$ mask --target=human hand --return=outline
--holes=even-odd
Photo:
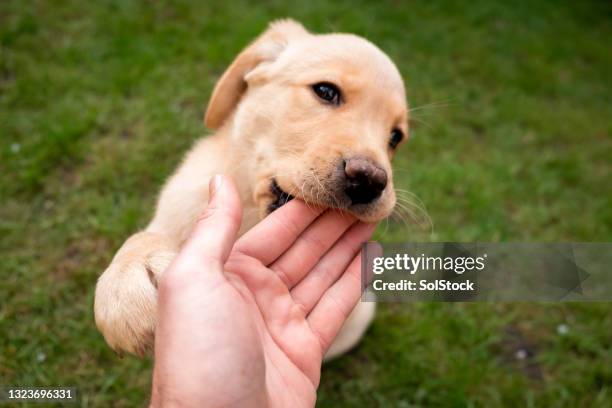
[[[323,356],[361,295],[359,248],[370,237],[375,225],[358,222],[349,214],[309,207],[301,201],[293,200],[271,214],[235,242],[241,219],[240,199],[232,181],[228,177],[217,176],[212,180],[209,206],[199,220],[191,237],[159,282],[158,320],[155,343],[155,363],[151,406],[241,406],[305,407],[314,406]]]

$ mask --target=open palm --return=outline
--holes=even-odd
[[[175,403],[182,406],[314,406],[323,356],[356,303],[361,293],[359,251],[361,243],[369,238],[375,226],[358,222],[347,214],[317,209],[295,200],[273,213],[235,242],[241,218],[240,201],[232,181],[226,178],[216,188],[208,208],[182,251],[160,281],[156,355],[152,404]]]

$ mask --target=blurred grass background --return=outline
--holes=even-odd
[[[604,1],[463,2],[337,1],[282,2],[270,0],[257,5],[247,1],[1,1],[0,8],[0,384],[79,387],[82,406],[144,406],[149,395],[151,361],[117,357],[105,344],[93,324],[92,303],[95,281],[125,238],[149,221],[159,188],[197,136],[203,135],[202,112],[216,79],[237,53],[273,19],[291,15],[315,32],[342,31],[363,35],[384,49],[396,62],[405,79],[413,112],[412,139],[397,156],[396,184],[415,193],[425,203],[434,229],[390,221],[378,234],[379,240],[536,241],[610,241],[612,234],[612,5]],[[505,406],[612,407],[612,317],[610,304],[382,304],[375,323],[358,349],[324,367],[318,405],[322,407]]]

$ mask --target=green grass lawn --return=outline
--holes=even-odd
[[[245,1],[171,2],[101,1],[0,1],[0,384],[27,386],[78,386],[83,406],[142,406],[149,394],[151,361],[117,357],[105,344],[93,323],[92,306],[95,281],[125,238],[149,221],[159,188],[195,139],[206,132],[202,123],[203,110],[216,79],[236,54],[274,18],[292,16],[317,33],[336,30],[358,33],[375,42],[395,60],[406,82],[413,113],[412,139],[397,156],[396,184],[421,198],[433,223],[391,221],[380,226],[378,238],[383,241],[609,241],[612,237],[612,6],[604,1],[572,2],[443,2],[351,1],[266,2],[256,7]],[[318,403],[323,407],[503,406],[612,407],[612,306],[605,304],[385,304],[360,348],[324,367]],[[527,359],[516,359],[518,349],[528,350]]]

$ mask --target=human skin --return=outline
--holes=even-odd
[[[274,212],[236,241],[242,215],[239,196],[232,179],[217,175],[211,180],[209,205],[198,221],[189,240],[159,282],[158,323],[155,340],[155,354],[151,406],[212,407],[309,407],[315,404],[323,356],[361,296],[359,248],[371,236],[375,225],[360,222],[346,213],[322,210],[295,199]]]

